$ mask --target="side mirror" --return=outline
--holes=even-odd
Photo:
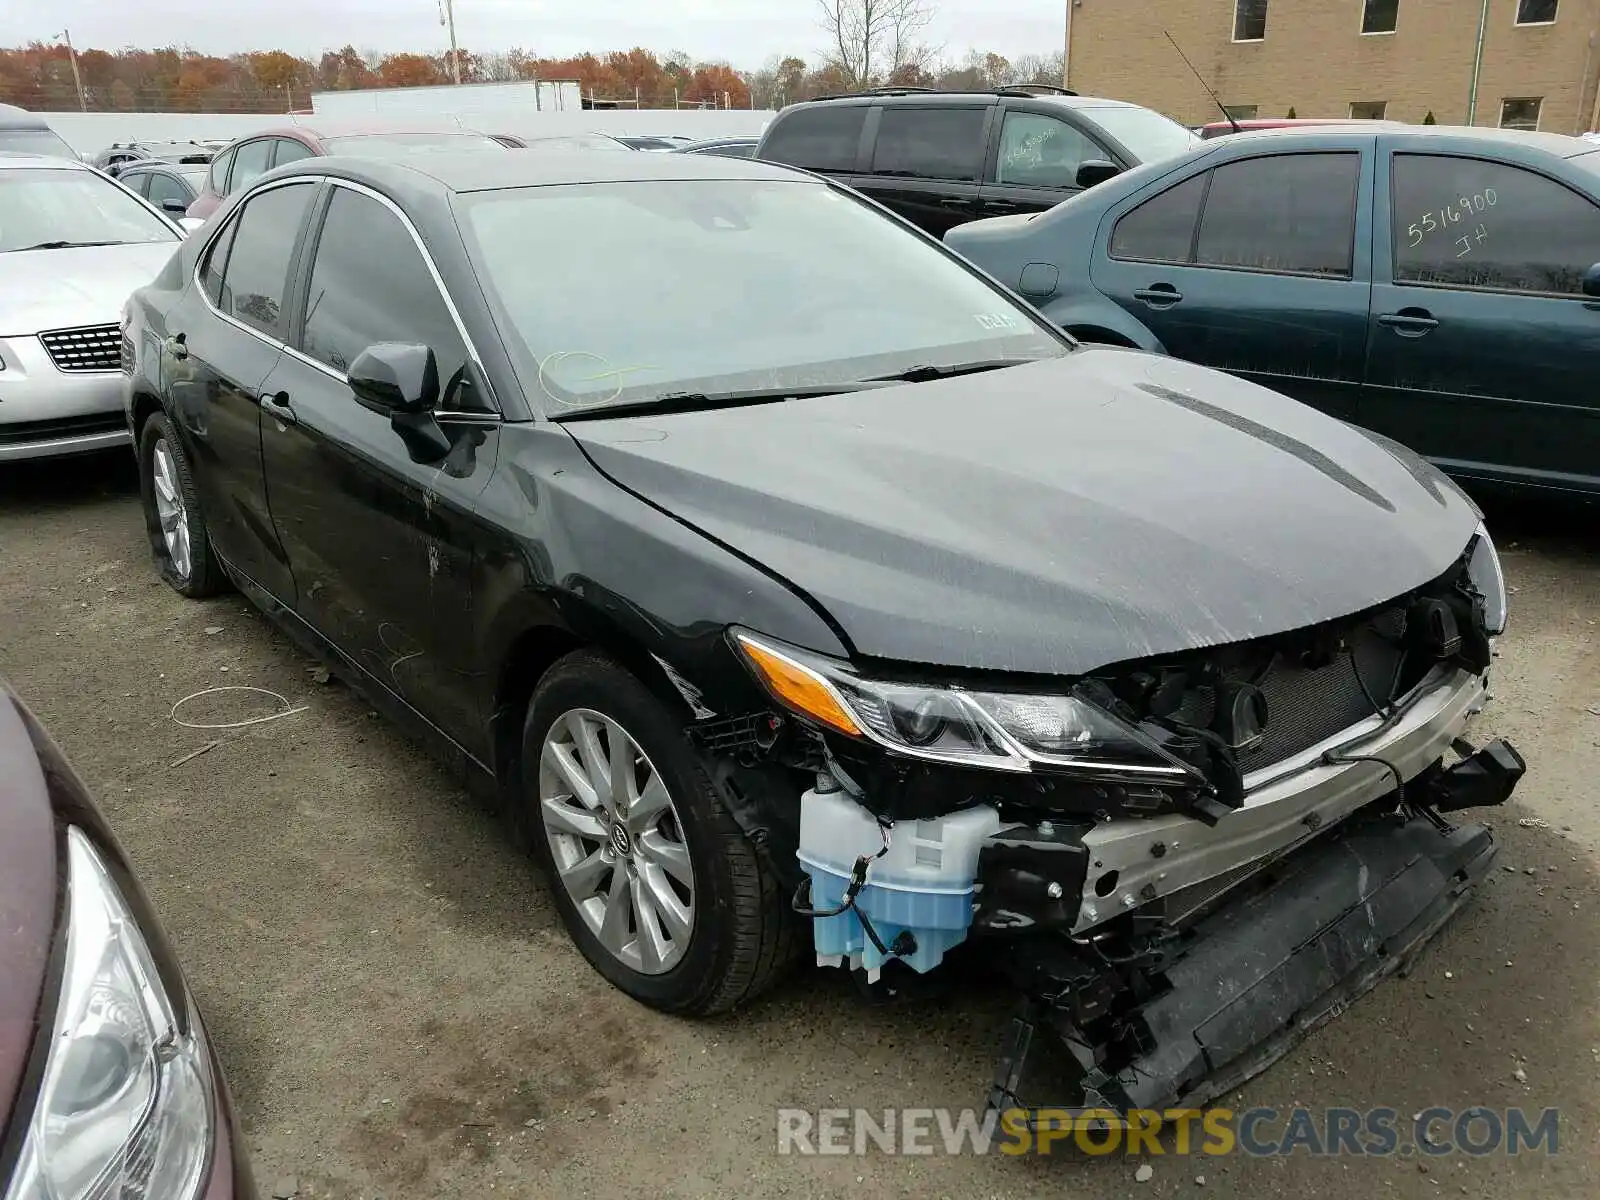
[[[1121,168],[1108,160],[1084,160],[1079,166],[1076,175],[1076,182],[1078,187],[1086,189],[1108,180],[1121,173]]]
[[[358,403],[382,416],[415,416],[430,412],[440,396],[437,363],[432,351],[425,345],[410,343],[377,343],[364,350],[351,365],[347,374],[348,383]]]
[[[1582,293],[1587,297],[1600,298],[1600,262],[1593,265],[1585,271],[1582,277],[1581,286]]]
[[[166,212],[182,216],[187,212],[187,203],[175,197],[168,197],[162,201],[162,209]]]

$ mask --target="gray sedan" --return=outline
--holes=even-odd
[[[129,190],[83,164],[57,158],[0,154],[0,461],[78,453],[128,444],[129,436],[123,414],[120,313],[132,290],[151,281],[181,244],[183,229]]]

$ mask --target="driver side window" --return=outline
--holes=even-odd
[[[997,172],[997,183],[1037,187],[1076,188],[1078,167],[1086,160],[1111,160],[1109,152],[1079,130],[1054,117],[1022,111],[1006,111],[1003,122]]]
[[[379,342],[423,343],[435,352],[441,389],[440,408],[461,411],[487,411],[487,406],[472,383],[465,344],[439,289],[406,225],[385,204],[349,188],[335,187],[329,202],[312,267],[300,348],[303,353],[344,375],[361,352]]]

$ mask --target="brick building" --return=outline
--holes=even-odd
[[[1068,85],[1081,93],[1133,100],[1195,125],[1221,116],[1162,31],[1168,31],[1235,116],[1376,117],[1420,123],[1430,111],[1439,124],[1468,124],[1476,78],[1475,110],[1469,122],[1572,133],[1600,128],[1600,0],[1064,0],[1070,5]]]

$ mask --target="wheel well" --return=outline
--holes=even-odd
[[[132,423],[136,446],[145,424],[153,414],[161,411],[160,401],[152,393],[142,391],[134,394],[132,401]]]
[[[1098,326],[1066,326],[1066,331],[1079,341],[1130,348],[1138,348],[1135,342],[1125,336]]]

